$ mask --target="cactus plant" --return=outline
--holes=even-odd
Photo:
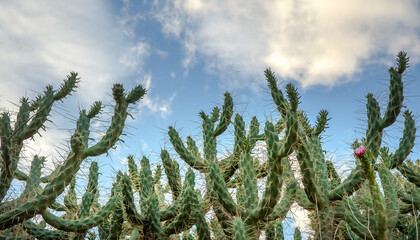
[[[36,156],[35,155],[29,175],[17,169],[17,164],[20,159],[24,140],[33,137],[43,126],[49,115],[54,102],[61,100],[72,92],[76,87],[79,80],[76,73],[71,73],[64,82],[59,90],[53,90],[52,86],[47,86],[46,91],[31,102],[26,98],[21,99],[21,104],[14,127],[12,128],[9,113],[3,112],[0,119],[1,137],[1,148],[0,199],[4,199],[13,178],[26,181],[26,188],[18,198],[10,201],[3,201],[0,207],[0,230],[5,230],[22,223],[27,232],[42,235],[49,232],[29,220],[38,214],[43,214],[51,219],[58,219],[46,212],[49,207],[60,211],[68,208],[55,201],[70,183],[79,169],[81,164],[86,158],[100,155],[107,152],[119,139],[124,127],[128,106],[140,100],[146,92],[142,86],[135,87],[130,93],[126,94],[121,84],[115,84],[113,88],[114,99],[116,103],[110,126],[104,136],[97,142],[89,147],[90,120],[99,114],[102,107],[101,102],[95,102],[89,112],[82,110],[78,119],[75,132],[70,139],[71,149],[65,161],[53,171],[51,175],[45,177],[41,177],[40,167],[45,158]],[[111,198],[107,205],[102,210],[88,218],[90,208],[95,199],[97,179],[97,168],[94,163],[92,169],[91,180],[87,192],[83,198],[83,205],[78,214],[79,219],[72,223],[74,227],[86,223],[90,226],[96,226],[103,218],[105,213],[114,208],[116,202],[116,198]],[[63,234],[59,231],[52,231],[53,236]],[[39,187],[41,182],[47,183],[44,188]],[[85,231],[85,228],[78,228],[77,231]],[[71,206],[71,201],[65,205]],[[91,220],[97,221],[92,225]],[[69,222],[62,222],[56,226]],[[79,236],[84,238],[84,234]],[[71,199],[70,195],[67,200]]]

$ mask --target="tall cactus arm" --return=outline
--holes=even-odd
[[[219,201],[224,208],[230,215],[234,216],[238,216],[242,211],[236,204],[233,200],[228,190],[225,182],[223,181],[219,167],[217,162],[212,162],[210,163],[209,164],[209,175],[213,184],[213,188],[216,194]]]
[[[173,127],[169,127],[168,136],[169,134],[170,140],[175,150],[184,161],[193,168],[202,172],[206,170],[206,164],[199,159],[193,154],[185,147],[183,142],[178,133]]]
[[[399,114],[402,107],[402,103],[404,98],[403,93],[403,88],[402,75],[408,66],[409,61],[409,57],[407,57],[407,53],[403,52],[399,52],[397,56],[397,67],[395,70],[392,66],[389,70],[390,76],[390,83],[389,92],[390,92],[389,96],[388,105],[383,118],[381,122],[381,128],[387,127],[394,123],[396,119]]]
[[[112,118],[111,123],[105,134],[100,141],[99,141],[94,145],[88,148],[84,149],[84,154],[87,156],[98,156],[108,151],[119,139],[124,127],[126,118],[128,114],[127,110],[129,105],[138,101],[146,94],[146,90],[142,86],[138,86],[131,91],[125,99],[124,96],[120,96],[124,90],[121,84],[115,84],[113,88],[114,99],[115,99],[117,103],[114,109],[114,114]]]
[[[268,85],[270,89],[273,100],[276,105],[278,110],[281,114],[283,118],[285,118],[287,111],[288,107],[288,103],[280,89],[278,89],[277,79],[276,78],[273,71],[272,72],[270,68],[265,70],[265,75],[268,82]]]
[[[398,148],[392,156],[389,161],[389,168],[392,169],[399,166],[407,157],[410,153],[413,147],[414,147],[415,137],[416,131],[415,122],[412,115],[409,111],[405,111],[404,115],[405,119],[403,135]]]
[[[140,188],[140,183],[138,167],[136,163],[133,155],[129,155],[128,157],[127,155],[128,163],[128,170],[130,179],[133,184],[133,189],[138,192]]]
[[[156,195],[152,195],[148,200],[148,205],[149,207],[147,211],[148,218],[150,219],[151,227],[153,234],[154,235],[156,239],[163,240],[169,239],[166,235],[162,227],[158,212],[158,207],[159,203]]]
[[[119,203],[120,199],[119,196],[113,196],[107,203],[100,211],[89,217],[82,218],[75,220],[66,220],[56,216],[47,210],[42,213],[43,219],[50,225],[60,230],[68,232],[76,232],[83,233],[93,227],[98,225],[112,213],[114,209]]]
[[[390,230],[395,228],[398,219],[400,208],[398,202],[398,196],[396,186],[395,187],[396,180],[390,171],[385,165],[381,164],[379,167],[378,171],[381,181],[384,194],[384,201],[386,209],[386,213],[387,227]]]
[[[223,133],[226,130],[230,123],[232,115],[233,115],[233,102],[231,94],[228,92],[227,92],[223,95],[225,96],[224,103],[222,110],[222,114],[221,114],[219,122],[214,132],[214,137],[216,137]]]
[[[240,166],[241,172],[244,177],[244,182],[245,196],[246,196],[244,204],[245,204],[245,209],[250,210],[251,210],[255,209],[258,199],[258,195],[257,180],[255,174],[254,163],[252,158],[250,154],[248,153],[242,153],[241,156]]]
[[[286,218],[286,216],[289,211],[291,206],[294,202],[296,191],[299,187],[297,182],[296,181],[292,181],[286,185],[286,189],[279,203],[275,205],[275,206],[272,213],[268,216],[269,217],[261,220],[264,221],[274,221],[276,220],[281,222],[282,221]]]
[[[134,200],[130,178],[126,175],[124,175],[121,180],[122,188],[123,199],[125,212],[127,217],[130,222],[131,223],[137,226],[143,225],[144,220],[142,220],[140,215],[137,211],[134,202]]]
[[[176,200],[181,192],[182,191],[181,180],[179,169],[175,166],[176,162],[171,159],[168,152],[165,150],[161,150],[161,157],[163,164],[166,176],[167,176],[169,186],[170,186],[174,200]]]

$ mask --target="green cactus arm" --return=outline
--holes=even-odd
[[[169,153],[165,150],[161,150],[161,157],[165,172],[166,175],[168,180],[168,183],[171,189],[174,200],[176,200],[181,192],[182,190],[180,173],[179,172],[179,168],[177,168],[175,161],[174,161],[170,158]]]
[[[40,227],[31,221],[30,220],[26,220],[28,221],[23,222],[23,226],[25,230],[26,231],[33,236],[34,236],[39,239],[59,240],[64,239],[65,239],[66,235],[64,232],[60,231],[51,231]]]
[[[233,223],[233,240],[243,240],[247,239],[245,232],[245,227],[243,221],[239,218],[235,218],[234,222]]]
[[[64,204],[66,208],[66,210],[72,210],[76,211],[78,208],[77,200],[77,196],[75,190],[75,186],[76,182],[75,181],[75,177],[74,177],[71,182],[66,195],[64,198]]]
[[[250,153],[242,153],[241,155],[240,168],[241,172],[244,177],[244,185],[246,198],[244,204],[245,202],[245,209],[250,210],[256,209],[255,208],[258,200],[258,191],[256,178],[255,174],[254,163]]]
[[[412,149],[414,146],[416,130],[415,123],[412,114],[408,111],[407,110],[404,114],[405,120],[403,133],[403,137],[400,141],[399,147],[398,148],[392,156],[389,161],[389,168],[392,169],[400,165],[407,157],[410,153]]]
[[[211,238],[210,229],[207,223],[203,213],[201,209],[199,200],[196,192],[194,192],[191,201],[192,199],[193,214],[195,221],[194,221],[197,228],[198,239],[201,240],[210,240]]]
[[[143,220],[138,212],[137,213],[136,207],[134,203],[134,199],[132,189],[132,184],[129,177],[130,176],[124,175],[121,179],[122,190],[124,206],[127,218],[129,222],[136,226],[144,225],[143,224],[144,220]]]
[[[170,235],[174,234],[179,233],[188,229],[189,225],[189,221],[191,221],[192,212],[193,208],[192,203],[193,199],[194,191],[192,186],[188,186],[183,197],[179,213],[174,219],[171,223],[168,224],[164,229],[165,234]]]
[[[206,171],[206,167],[205,163],[201,161],[185,147],[183,142],[178,133],[173,127],[169,127],[168,136],[169,134],[170,140],[176,152],[179,154],[180,158],[193,168],[202,172]]]
[[[225,92],[224,97],[225,95],[224,104],[222,110],[222,111],[219,122],[217,126],[214,131],[214,137],[216,137],[223,133],[226,130],[230,123],[232,115],[233,115],[233,102],[231,94],[227,92]]]
[[[385,165],[381,164],[379,167],[378,171],[381,181],[384,194],[384,200],[386,209],[386,213],[387,227],[390,230],[395,228],[398,218],[400,210],[398,202],[398,197],[397,190],[395,186],[396,180],[390,171]]]
[[[315,125],[313,134],[317,137],[318,137],[324,132],[327,127],[328,129],[328,120],[329,122],[330,118],[328,118],[328,111],[326,110],[321,110],[318,115],[317,118],[316,124]]]
[[[289,211],[291,206],[294,202],[296,191],[298,187],[298,182],[294,181],[287,184],[286,187],[285,191],[279,203],[275,205],[275,206],[271,214],[266,219],[262,219],[262,221],[274,221],[276,220],[280,222],[284,220],[286,216]]]
[[[72,137],[71,141],[72,151],[61,167],[59,176],[45,186],[45,188],[35,197],[29,200],[24,204],[16,208],[1,214],[0,217],[0,230],[7,228],[31,218],[37,214],[42,212],[50,205],[55,202],[55,199],[63,192],[65,187],[70,183],[73,177],[78,170],[84,157],[82,154],[82,143],[81,136],[76,132]]]
[[[326,164],[328,172],[328,176],[330,180],[330,185],[332,189],[336,188],[337,187],[341,184],[341,179],[337,172],[336,171],[334,167],[332,162],[330,161],[326,161]]]
[[[155,194],[155,189],[154,189],[152,172],[150,168],[149,160],[144,155],[141,161],[141,168],[142,166],[140,173],[140,187],[139,191],[140,203],[140,207],[141,211],[145,211],[148,207],[148,198],[153,194]]]
[[[404,97],[403,94],[403,88],[402,75],[408,66],[409,61],[409,57],[407,57],[407,53],[403,52],[399,52],[397,56],[397,70],[392,67],[389,69],[390,77],[390,83],[389,92],[390,92],[389,96],[388,105],[383,118],[381,122],[381,128],[387,127],[394,123],[401,110]]]
[[[406,164],[404,163],[403,163],[397,167],[397,168],[406,179],[414,184],[418,187],[420,188],[420,173],[417,172],[412,168]]]
[[[233,200],[229,192],[225,183],[222,178],[220,170],[217,162],[210,162],[209,165],[209,175],[211,179],[212,185],[213,183],[213,188],[217,196],[216,196],[219,201],[226,211],[227,212],[232,216],[238,216],[238,214],[242,211],[236,204]]]
[[[132,90],[128,96],[136,95],[134,96],[136,97],[121,99],[121,102],[119,102],[119,91],[124,91],[121,84],[118,88],[119,84],[115,84],[113,88],[113,93],[117,103],[114,109],[114,114],[111,120],[111,123],[104,136],[94,145],[83,150],[86,156],[98,156],[108,151],[118,141],[119,137],[122,133],[128,113],[127,111],[129,104],[133,103],[141,99],[147,91],[141,86],[138,86]]]
[[[164,240],[165,239],[169,239],[166,235],[163,228],[162,229],[161,221],[159,217],[158,208],[159,203],[156,195],[152,195],[148,200],[148,206],[149,206],[146,212],[149,219],[150,219],[150,223],[152,232],[156,239],[160,239]]]
[[[356,168],[352,170],[348,177],[338,186],[329,192],[328,196],[331,201],[341,200],[344,196],[348,195],[352,195],[356,190],[358,190],[366,178],[360,166],[356,166]]]
[[[272,69],[266,69],[265,72],[266,79],[268,83],[273,100],[276,105],[278,110],[281,114],[283,118],[285,118],[289,105],[282,92],[278,87],[277,79],[276,78],[273,71],[270,70]]]
[[[60,212],[67,211],[67,207],[61,204],[61,203],[56,202],[54,203],[49,207],[52,209],[58,212]]]
[[[377,239],[386,239],[387,229],[387,220],[385,214],[383,198],[379,189],[378,185],[375,180],[376,176],[371,164],[372,156],[371,152],[367,151],[363,156],[359,157],[364,173],[369,183],[370,194],[373,202],[374,212],[376,223],[375,229],[377,234]]]
[[[83,218],[89,216],[89,213],[93,202],[96,197],[97,199],[98,189],[98,175],[99,175],[97,162],[92,162],[89,170],[89,174],[88,183],[85,194],[82,198],[82,203],[78,213],[78,218]]]
[[[134,156],[133,155],[129,155],[128,157],[127,155],[128,163],[128,170],[130,179],[133,184],[133,189],[138,192],[140,188],[140,183],[138,167],[135,162]]]
[[[118,196],[115,196],[110,198],[106,205],[93,215],[89,217],[82,218],[75,220],[68,220],[58,217],[51,213],[47,210],[42,213],[43,219],[50,225],[60,230],[68,232],[77,232],[81,233],[85,232],[91,228],[98,225],[112,213],[115,208],[119,203],[120,199]]]

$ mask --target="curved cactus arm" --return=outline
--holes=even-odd
[[[172,222],[167,225],[164,229],[165,234],[170,235],[174,234],[179,233],[188,229],[189,225],[189,221],[191,221],[192,212],[193,208],[192,203],[193,195],[195,194],[192,186],[190,186],[184,191],[186,191],[182,201],[179,214],[178,214]]]
[[[406,179],[417,186],[419,189],[420,187],[420,173],[416,172],[414,169],[407,165],[407,164],[404,163],[397,167],[397,168]]]
[[[89,171],[89,178],[88,183],[85,194],[82,198],[82,203],[78,213],[78,218],[83,218],[88,216],[93,202],[98,196],[98,175],[99,175],[97,162],[92,162]]]
[[[131,91],[125,99],[124,96],[120,96],[124,90],[121,84],[114,84],[113,91],[114,98],[117,103],[114,109],[114,114],[112,118],[111,123],[105,134],[100,141],[99,141],[94,145],[85,149],[83,151],[86,156],[98,156],[102,154],[107,152],[119,139],[119,137],[122,133],[125,123],[126,118],[128,114],[127,110],[129,105],[138,101],[146,94],[146,90],[142,86],[138,86]]]
[[[414,209],[418,211],[420,210],[420,190],[413,184],[409,182],[404,182],[403,187],[403,189],[398,189],[397,193],[400,200],[401,198],[402,202],[410,205],[412,209]]]
[[[245,209],[250,210],[256,209],[255,208],[258,201],[258,195],[257,180],[255,175],[254,162],[250,154],[248,153],[242,153],[241,155],[240,168],[241,172],[244,177],[244,183],[243,181],[245,192],[245,196],[246,196],[244,204],[245,204]],[[242,199],[244,198],[239,198]]]
[[[228,190],[225,182],[223,181],[219,167],[217,162],[210,162],[209,165],[209,175],[211,179],[210,181],[211,181],[213,185],[213,189],[215,192],[219,201],[224,208],[226,212],[227,212],[232,216],[238,216],[242,211],[236,204],[233,200]]]
[[[121,179],[124,208],[128,219],[133,225],[138,226],[143,225],[144,221],[141,217],[139,213],[137,212],[136,207],[134,203],[134,199],[132,189],[132,185],[130,179],[127,175],[124,175]]]
[[[230,123],[232,115],[233,115],[233,102],[231,94],[229,92],[225,92],[224,97],[225,95],[224,104],[222,110],[222,114],[221,114],[219,122],[217,126],[214,131],[214,137],[216,137],[223,133],[226,130]]]
[[[25,230],[26,231],[33,236],[34,236],[39,239],[43,239],[58,240],[65,239],[67,235],[65,232],[59,231],[51,231],[40,227],[31,221],[29,220],[28,220],[23,223],[23,226]]]
[[[288,183],[281,199],[279,203],[275,205],[274,209],[273,210],[270,215],[266,219],[262,219],[262,221],[275,221],[275,220],[280,222],[284,220],[286,216],[289,211],[291,206],[294,202],[296,191],[298,187],[298,183],[295,181]]]
[[[407,157],[410,153],[412,149],[414,146],[416,130],[415,123],[412,115],[413,114],[408,111],[407,110],[404,114],[405,120],[403,133],[403,137],[400,141],[399,147],[398,148],[395,152],[390,159],[388,168],[392,169],[399,166]]]
[[[390,77],[389,96],[388,105],[383,118],[381,122],[381,128],[387,127],[394,123],[401,110],[404,97],[403,94],[403,88],[402,75],[408,67],[409,63],[409,59],[406,52],[399,52],[397,56],[397,67],[396,69],[392,67],[389,69]]]
[[[42,213],[43,219],[50,225],[60,230],[68,232],[77,232],[81,233],[85,232],[91,228],[98,225],[112,213],[115,208],[119,203],[120,199],[118,196],[113,196],[107,203],[104,207],[93,215],[89,217],[82,218],[75,220],[66,220],[56,216],[47,210]]]
[[[348,195],[352,195],[356,190],[358,190],[366,178],[360,166],[356,166],[356,168],[352,170],[348,177],[338,186],[329,192],[328,196],[331,201],[341,200],[344,196]]]
[[[165,150],[161,150],[161,157],[163,164],[166,176],[167,176],[169,186],[170,186],[174,200],[176,200],[181,192],[182,190],[180,173],[179,172],[179,168],[177,165],[176,161],[174,161],[170,158],[169,153]]]
[[[147,210],[147,214],[150,221],[152,232],[156,239],[163,239],[161,240],[169,239],[166,235],[162,227],[158,212],[158,207],[159,203],[156,195],[152,195],[148,200],[148,204],[149,208]]]
[[[77,172],[84,157],[82,153],[82,141],[81,136],[76,132],[72,137],[71,141],[72,151],[69,156],[60,168],[60,173],[57,178],[56,178],[48,184],[45,187],[37,196],[29,200],[24,204],[12,210],[6,212],[0,215],[0,229],[5,229],[22,222],[42,212],[50,205],[55,202],[55,199],[63,192],[65,187],[70,183],[75,173]]]
[[[333,189],[337,187],[341,184],[341,179],[337,172],[336,171],[334,167],[332,162],[330,161],[326,161],[326,164],[328,172],[328,176],[330,180],[330,187]]]
[[[206,164],[198,158],[197,158],[195,154],[191,153],[185,146],[177,131],[172,127],[169,127],[168,136],[169,134],[170,140],[176,152],[179,154],[180,158],[193,168],[202,172],[206,170]]]
[[[133,184],[133,189],[138,192],[140,188],[140,183],[138,167],[136,163],[133,155],[129,155],[128,157],[127,155],[128,163],[128,170],[130,179]]]
[[[281,114],[283,118],[285,118],[289,105],[282,92],[278,87],[277,79],[276,78],[273,71],[270,70],[272,69],[266,69],[265,72],[266,79],[268,83],[273,100],[276,105],[278,110]]]

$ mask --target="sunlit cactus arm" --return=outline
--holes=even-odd
[[[121,179],[123,198],[124,206],[126,214],[127,217],[131,224],[136,225],[136,226],[143,225],[143,220],[138,212],[134,203],[134,198],[132,188],[132,184],[130,178],[125,174]]]
[[[120,84],[114,84],[113,93],[114,99],[117,103],[114,109],[114,114],[112,118],[111,123],[105,134],[100,141],[99,141],[94,145],[83,150],[83,153],[87,156],[98,156],[102,154],[107,152],[111,147],[113,147],[118,140],[124,128],[126,118],[128,114],[127,110],[129,105],[138,101],[146,94],[146,90],[142,86],[138,86],[131,91],[125,98],[124,93],[124,87]]]
[[[214,131],[214,137],[216,137],[223,133],[226,130],[230,123],[232,115],[233,115],[233,102],[231,94],[229,92],[225,92],[224,96],[225,96],[224,100],[224,104],[223,106],[221,115],[219,119],[219,122]]]
[[[287,184],[285,192],[284,191],[283,196],[278,204],[276,204],[273,210],[267,218],[261,220],[264,221],[272,221],[276,220],[281,222],[282,221],[286,218],[286,216],[289,211],[292,204],[294,203],[296,191],[299,187],[297,182],[294,181]]]
[[[360,166],[356,166],[356,168],[352,170],[348,177],[339,185],[330,191],[328,196],[331,201],[339,200],[343,199],[343,197],[347,195],[351,195],[357,190],[358,190],[366,178]]]
[[[193,168],[200,171],[205,171],[206,167],[205,163],[199,159],[196,155],[190,152],[185,146],[177,131],[172,127],[169,127],[168,136],[169,134],[170,140],[175,150],[179,155],[182,160],[183,160]]]
[[[181,192],[182,191],[181,180],[178,163],[170,158],[169,153],[165,150],[161,150],[161,155],[162,162],[164,166],[165,173],[167,177],[169,186],[170,186],[174,200],[176,200]]]
[[[140,188],[140,183],[138,167],[135,162],[134,157],[133,155],[129,155],[128,157],[127,155],[128,165],[128,170],[130,179],[133,185],[133,189],[138,192]]]
[[[401,140],[400,141],[398,149],[396,150],[390,159],[388,163],[388,168],[392,169],[401,165],[410,153],[412,149],[414,146],[416,130],[415,124],[412,113],[408,111],[404,112],[405,121],[404,125],[403,136]]]
[[[236,204],[232,198],[228,190],[225,182],[223,181],[219,167],[217,162],[212,162],[210,163],[209,164],[209,173],[211,180],[213,184],[213,188],[217,196],[217,198],[224,208],[230,215],[234,216],[238,216],[241,211],[242,211]]]
[[[384,205],[386,209],[386,220],[387,227],[390,231],[395,228],[399,216],[400,208],[398,202],[398,197],[396,185],[396,180],[391,172],[385,165],[381,164],[379,167],[378,172],[381,180],[384,197]]]

